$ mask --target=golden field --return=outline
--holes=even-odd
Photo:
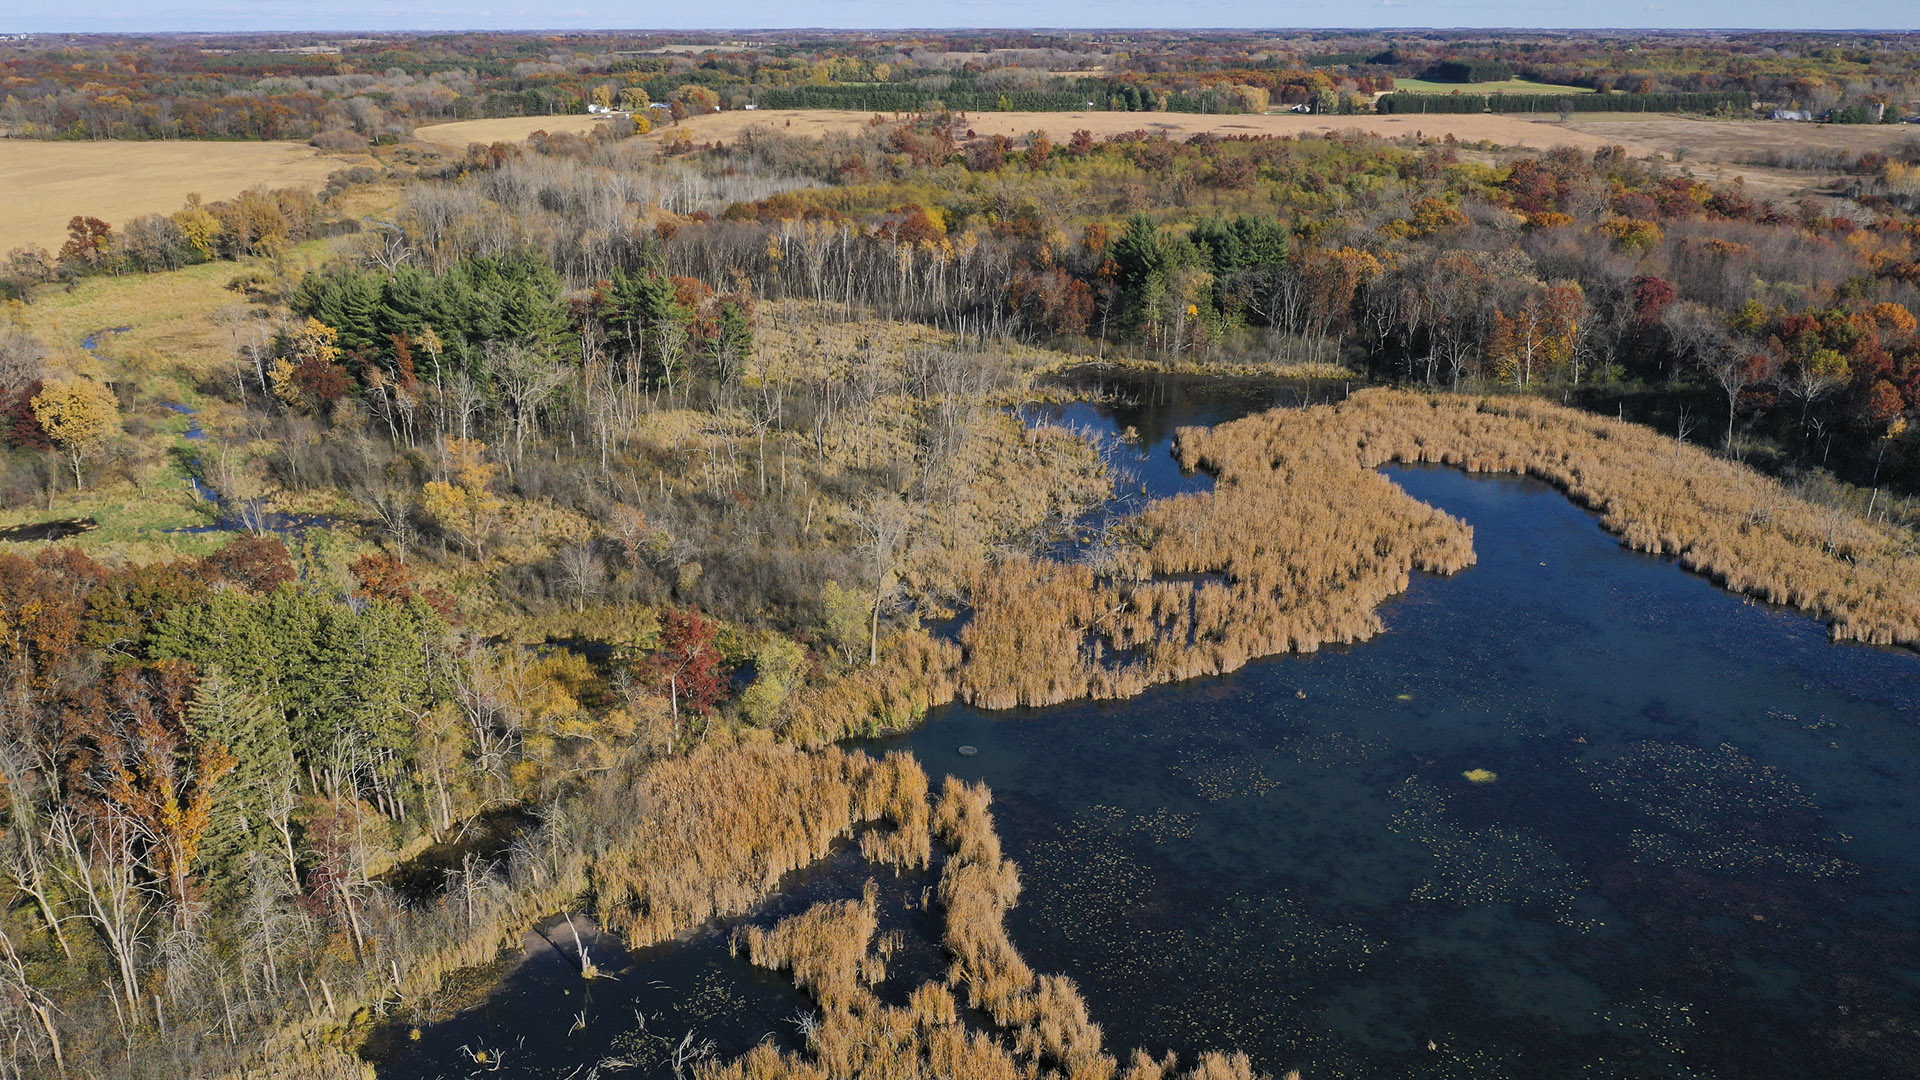
[[[1889,151],[1920,135],[1908,125],[1829,125],[1748,120],[1722,120],[1674,114],[1580,113],[1564,124],[1558,117],[1509,114],[1320,116],[1285,113],[1262,115],[1216,115],[1090,111],[1086,112],[980,112],[965,114],[963,127],[980,136],[1001,135],[1018,138],[1038,129],[1060,144],[1082,128],[1101,138],[1136,130],[1163,133],[1177,141],[1202,132],[1223,136],[1314,136],[1353,131],[1386,138],[1452,136],[1461,141],[1543,149],[1566,145],[1588,151],[1616,144],[1639,156],[1655,155],[1684,165],[1708,181],[1729,182],[1741,177],[1755,194],[1777,199],[1807,190],[1829,178],[1827,174],[1747,164],[1746,159],[1773,149],[1785,153],[1810,150]],[[751,127],[766,126],[793,134],[818,135],[862,129],[875,114],[852,110],[728,111],[690,118],[679,126],[698,141],[733,141]],[[677,130],[665,123],[656,132]]]
[[[1062,144],[1077,130],[1089,130],[1098,138],[1138,130],[1163,133],[1178,140],[1203,132],[1224,136],[1311,136],[1353,130],[1385,137],[1453,135],[1462,141],[1490,141],[1499,145],[1536,146],[1573,145],[1591,149],[1621,141],[1611,133],[1571,129],[1554,121],[1510,115],[1386,116],[1363,115],[1328,117],[1287,113],[1260,115],[1218,115],[1092,111],[1084,112],[1009,112],[964,113],[963,127],[980,136],[999,135],[1018,137],[1039,129]],[[874,113],[854,110],[728,111],[690,118],[679,125],[698,141],[734,140],[751,126],[771,127],[795,134],[816,135],[857,130],[869,124]],[[673,131],[675,126],[666,123],[655,131]]]
[[[495,118],[459,121],[418,127],[414,133],[415,140],[450,149],[463,150],[472,143],[514,142],[523,141],[536,132],[558,133],[584,133],[608,121],[606,116],[579,114],[563,114],[543,116]]]
[[[88,142],[51,142],[0,138],[0,237],[0,253],[34,243],[56,252],[64,241],[66,222],[75,215],[96,216],[118,227],[134,216],[177,211],[192,192],[210,201],[226,198],[257,185],[319,189],[330,174],[354,162],[293,142],[114,141]]]

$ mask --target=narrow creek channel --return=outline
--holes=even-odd
[[[1160,687],[1129,701],[992,712],[950,705],[913,732],[869,745],[914,752],[929,771],[988,782],[1002,835],[1027,887],[1009,927],[1034,969],[1075,977],[1114,1049],[1240,1048],[1274,1076],[1297,1066],[1309,1077],[1800,1077],[1810,1070],[1844,1080],[1920,1075],[1920,661],[1913,654],[1829,643],[1817,621],[1733,597],[1665,560],[1623,550],[1589,515],[1537,481],[1398,466],[1386,472],[1412,494],[1473,524],[1479,564],[1453,578],[1420,577],[1383,611],[1388,633],[1361,645],[1258,662],[1233,675]],[[591,1042],[544,1035],[577,980],[539,984],[536,954],[487,1006],[437,1026],[379,1070],[390,1078],[469,1075],[460,1045],[540,1045],[502,1070],[520,1076],[568,1076],[635,1036],[635,1018],[604,1009]],[[673,1014],[729,1056],[768,1036],[790,1045],[801,1000],[784,981],[727,956],[716,929],[633,956],[621,979],[667,987],[672,1001],[734,1000],[729,1008]],[[1174,425],[1225,419],[1281,401],[1160,384],[1135,386],[1126,405],[1068,406],[1055,414],[1114,436],[1133,428],[1136,483],[1156,498],[1204,481],[1181,476],[1166,454]],[[875,871],[846,855],[803,873],[756,921],[853,888]]]
[[[198,410],[181,402],[162,402],[160,406],[188,419],[184,434],[189,446],[181,451],[180,460],[193,493],[210,506],[211,519],[208,523],[166,530],[182,534],[208,534],[226,532],[271,533],[296,537],[313,528],[328,527],[339,523],[323,515],[295,514],[271,510],[264,498],[240,499],[225,495],[209,482],[202,448],[208,439],[198,417]],[[106,361],[97,353],[107,335],[132,331],[132,326],[119,326],[93,332],[82,339],[82,348],[97,360]]]

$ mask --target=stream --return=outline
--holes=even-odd
[[[916,731],[867,744],[872,751],[911,750],[930,772],[986,781],[1002,836],[1026,886],[1008,927],[1034,970],[1073,976],[1114,1051],[1240,1048],[1272,1076],[1299,1067],[1308,1078],[1554,1077],[1886,1080],[1920,1072],[1920,656],[1829,641],[1818,621],[1730,595],[1664,559],[1625,550],[1589,515],[1540,482],[1427,467],[1388,467],[1394,482],[1473,525],[1479,563],[1454,577],[1420,576],[1381,612],[1389,631],[1369,643],[1259,661],[1232,675],[1158,687],[1134,699],[1027,710],[938,709]],[[537,954],[513,973],[488,1006],[459,1014],[379,1066],[382,1078],[477,1074],[457,1048],[478,1041],[531,1048],[502,1070],[517,1076],[565,1077],[639,1038],[633,1013],[610,1009],[570,1037],[553,1020],[579,977],[539,982]],[[808,1006],[783,980],[727,955],[720,927],[628,957],[622,979],[664,984],[671,1002],[736,1001],[710,1014],[688,1004],[647,1030],[686,1026],[732,1056],[765,1036],[793,1046],[792,1013]],[[1140,383],[1123,403],[1064,407],[1053,414],[1127,443],[1129,485],[1156,497],[1206,483],[1178,472],[1167,455],[1174,425],[1224,420],[1277,402],[1269,394]],[[796,876],[756,922],[853,889],[872,871],[847,852]],[[634,1075],[672,1075],[633,1058]],[[888,898],[915,887],[881,878]]]
[[[188,424],[184,437],[190,445],[181,452],[181,460],[193,493],[210,506],[212,520],[207,524],[164,530],[170,533],[196,535],[235,532],[269,533],[290,537],[301,536],[310,529],[330,527],[339,523],[325,515],[293,514],[269,509],[265,498],[239,499],[226,496],[208,482],[203,457],[198,448],[206,443],[207,435],[198,418],[196,409],[180,402],[161,402],[162,407],[187,418]],[[93,332],[82,339],[82,348],[97,361],[106,362],[97,351],[106,335],[127,333],[132,326],[120,326]]]

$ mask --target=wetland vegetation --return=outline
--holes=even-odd
[[[255,190],[113,223],[76,212],[63,248],[8,256],[0,353],[0,1076],[434,1077],[451,1074],[1253,1080],[1254,1076],[1798,1076],[1811,1062],[1845,1080],[1920,1073],[1920,874],[1911,855],[1920,587],[1913,494],[1920,479],[1920,248],[1911,146],[1845,158],[1846,189],[1782,198],[1622,145],[1531,147],[1316,130],[1285,138],[1133,125],[996,135],[965,93],[1046,109],[1098,82],[1107,112],[1357,107],[1398,73],[1500,71],[1613,97],[1888,104],[1912,83],[1904,38],[1801,53],[1740,39],[1741,65],[1664,41],[1624,52],[1606,35],[1534,43],[1516,68],[1494,43],[1410,35],[1321,55],[1329,41],[1156,34],[1121,67],[1117,52],[952,34],[941,43],[767,41],[695,61],[671,49],[564,58],[479,39],[343,45],[392,71],[267,77],[262,60],[143,46],[112,70],[128,100],[82,106],[89,66],[9,46],[7,125],[135,136],[140,104],[267,82],[244,131],[360,132],[368,160],[315,192]],[[631,121],[459,149],[398,141],[415,119],[521,111],[571,95],[674,104],[653,134]],[[706,144],[691,117],[765,93],[887,111],[813,137],[758,122]],[[209,134],[238,103],[222,98],[181,118]],[[228,73],[205,83],[159,79],[198,63]]]

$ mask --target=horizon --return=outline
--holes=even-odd
[[[437,4],[372,4],[364,0],[257,0],[194,0],[146,5],[133,12],[120,0],[82,0],[57,7],[0,0],[0,34],[66,35],[220,33],[403,34],[426,33],[589,33],[604,34],[790,32],[898,33],[919,31],[1090,32],[1160,31],[1219,32],[1314,32],[1739,33],[1768,32],[1901,34],[1919,32],[1911,5],[1888,0],[1843,0],[1814,11],[1786,0],[1715,0],[1670,5],[1656,0],[1634,6],[1641,23],[1604,22],[1587,16],[1595,7],[1573,0],[1372,0],[1362,9],[1343,9],[1340,22],[1311,19],[1287,25],[1266,25],[1247,17],[1271,10],[1239,0],[1205,0],[1173,7],[1130,0],[1096,6],[1077,2],[1015,3],[1008,0],[964,0],[943,10],[952,20],[943,25],[921,21],[926,10],[913,9],[913,19],[899,18],[900,6],[868,0],[825,0],[811,4],[771,4],[761,0],[724,0],[701,7],[702,25],[668,15],[659,26],[603,26],[604,10],[581,6],[560,10],[519,6],[454,7]],[[1611,7],[1605,13],[1615,21],[1624,12]]]
[[[784,26],[642,27],[586,26],[426,26],[410,28],[384,28],[358,25],[106,30],[25,30],[0,28],[0,35],[43,37],[77,37],[306,34],[402,36],[429,34],[479,34],[688,35],[818,33],[869,34],[937,34],[1050,33],[1091,34],[1140,32],[1210,34],[1291,33],[1413,34],[1434,33],[1614,34],[1744,34],[1767,33],[1829,35],[1857,34],[1920,35],[1920,29],[1897,29],[1862,26],[1808,27],[1752,26],[1502,26],[1498,25],[1298,26],[1092,26],[1043,25],[1023,26],[847,26],[821,24]]]

